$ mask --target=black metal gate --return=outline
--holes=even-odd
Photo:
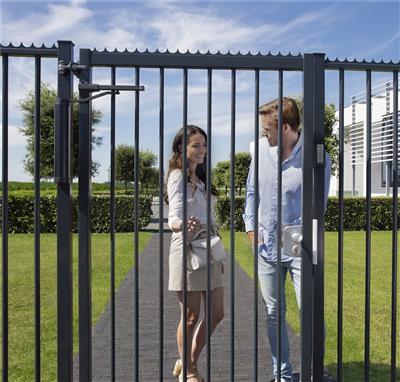
[[[235,154],[236,73],[239,69],[254,72],[255,103],[254,105],[255,162],[258,174],[258,156],[260,71],[276,71],[279,83],[279,102],[283,97],[283,73],[287,71],[303,71],[303,91],[304,91],[303,205],[302,210],[303,241],[302,291],[301,291],[301,381],[324,381],[324,107],[325,89],[325,70],[339,71],[339,293],[338,293],[338,367],[337,380],[342,381],[342,306],[343,306],[343,160],[344,161],[344,75],[348,69],[366,72],[366,94],[367,94],[367,203],[366,204],[365,380],[369,379],[369,332],[370,332],[370,258],[371,258],[371,71],[393,72],[393,164],[398,162],[398,64],[391,63],[346,62],[327,60],[324,54],[282,55],[200,54],[184,53],[114,52],[80,49],[79,65],[75,63],[72,41],[58,41],[58,48],[0,47],[3,60],[3,147],[2,146],[3,180],[2,200],[3,381],[8,379],[8,162],[7,140],[8,115],[8,56],[34,56],[37,62],[36,73],[40,71],[40,57],[58,56],[58,99],[55,106],[55,182],[57,183],[58,381],[72,381],[72,205],[71,205],[71,107],[79,107],[79,357],[80,357],[80,381],[92,381],[91,324],[91,126],[90,127],[91,100],[102,89],[111,94],[111,380],[115,380],[115,96],[119,91],[135,91],[135,143],[136,158],[139,158],[140,136],[139,135],[140,92],[147,85],[140,82],[141,68],[159,68],[160,99],[159,115],[160,196],[164,194],[164,74],[166,69],[180,69],[183,77],[183,126],[188,122],[188,72],[193,69],[207,69],[207,134],[208,138],[208,174],[211,174],[211,155],[212,123],[212,76],[215,70],[231,70],[231,156]],[[392,368],[391,380],[396,381],[396,311],[397,310],[397,165],[393,165]],[[135,380],[139,381],[139,275],[140,275],[138,241],[139,184],[135,178]],[[160,197],[159,380],[163,380],[163,199]],[[258,261],[254,261],[254,372],[248,379],[258,381]],[[39,246],[36,247],[36,380],[40,380],[40,292],[39,276]],[[129,67],[135,69],[135,85],[116,86],[116,68]],[[110,67],[110,85],[97,85],[92,83],[92,67]],[[231,245],[230,256],[233,264],[235,259],[234,225],[234,176],[231,176]],[[230,380],[235,380],[235,322],[231,321],[231,355]],[[207,380],[211,380],[210,306],[208,300]],[[72,105],[73,75],[79,78],[80,105]],[[233,266],[230,274],[232,290],[230,306],[233,312],[235,307]],[[36,221],[36,243],[39,243],[40,221]],[[36,194],[36,217],[38,212],[40,194]],[[280,241],[281,222],[278,217],[278,242]],[[135,161],[135,177],[138,173],[139,163]],[[258,178],[256,177],[256,200],[258,200]],[[235,173],[234,161],[231,161],[231,174]],[[255,213],[255,226],[257,227],[258,214]],[[37,187],[41,179],[34,178]],[[282,259],[278,248],[278,263]],[[188,216],[184,206],[184,220]],[[281,177],[278,183],[282,193]],[[39,134],[39,121],[35,121]],[[257,234],[255,239],[255,250],[257,249]],[[40,76],[35,85],[39,88]],[[210,199],[208,199],[208,212],[210,207]],[[282,170],[280,162],[278,173]]]

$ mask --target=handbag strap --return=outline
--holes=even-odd
[[[207,229],[203,228],[202,228],[198,230],[191,240],[193,241],[193,240],[197,239],[200,235],[200,234],[208,232],[207,231]]]

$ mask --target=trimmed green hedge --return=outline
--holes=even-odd
[[[8,204],[9,206],[9,223],[8,225],[10,233],[30,233],[34,232],[34,197],[32,192],[26,191],[9,192]],[[108,195],[92,195],[92,232],[110,232],[110,199]],[[134,199],[132,195],[116,195],[115,200],[116,222],[116,232],[130,232],[134,231],[133,205]],[[56,195],[51,192],[41,194],[41,233],[51,233],[56,232]],[[152,198],[148,196],[139,196],[139,218],[138,223],[139,229],[146,227],[150,222],[152,213],[151,206]],[[77,196],[72,196],[73,214],[73,233],[78,231]]]
[[[35,188],[35,182],[24,182],[10,181],[7,183],[9,192],[16,191],[26,191],[28,190],[33,191]],[[57,188],[57,184],[53,182],[49,181],[40,181],[40,187],[42,192],[51,190],[56,192]],[[92,192],[101,191],[106,191],[110,189],[110,183],[101,183],[91,182]],[[116,190],[125,191],[125,184],[116,180],[115,184]],[[78,184],[75,180],[71,185],[72,190],[77,192],[78,188]],[[128,190],[133,190],[133,184],[128,184]],[[3,183],[0,180],[0,189]]]
[[[344,198],[344,230],[349,231],[356,231],[365,230],[366,226],[366,202],[365,198],[355,197]],[[392,230],[392,198],[388,197],[373,197],[371,200],[371,229],[375,231],[386,230]],[[328,231],[338,231],[339,215],[339,199],[336,197],[329,197],[325,219],[325,229]],[[398,211],[398,218],[400,218],[400,211]]]
[[[344,198],[344,230],[349,231],[356,231],[365,230],[366,220],[366,203],[365,198],[356,197]],[[392,198],[384,197],[374,197],[371,201],[371,228],[375,231],[392,229]],[[327,209],[325,217],[325,231],[337,231],[339,219],[339,202],[337,197],[328,197]],[[219,196],[216,206],[216,210],[217,220],[221,227],[228,230],[230,226],[230,198],[225,196]],[[244,231],[245,228],[242,216],[244,205],[244,196],[237,196],[235,199],[235,221],[234,225],[236,231]],[[400,222],[400,209],[399,207],[398,216]]]
[[[17,191],[9,193],[9,233],[32,233],[34,229],[34,197],[32,191]],[[365,223],[366,209],[365,198],[344,198],[344,231],[359,231],[365,229]],[[100,192],[92,194],[92,232],[109,232],[110,226],[109,194]],[[385,197],[373,197],[371,203],[371,226],[374,231],[392,229],[392,199]],[[116,216],[116,232],[130,232],[134,231],[133,206],[133,195],[117,194],[115,198]],[[52,191],[44,191],[41,195],[41,232],[46,233],[56,232],[56,194]],[[216,212],[217,220],[222,229],[230,229],[230,198],[226,196],[219,196],[216,205]],[[325,219],[325,230],[330,231],[338,231],[338,197],[329,197]],[[151,208],[152,196],[139,196],[139,229],[146,227],[150,222],[152,214]],[[244,196],[236,196],[235,201],[235,220],[234,225],[235,231],[244,231],[245,229],[242,217],[244,202]],[[77,232],[78,225],[77,212],[77,196],[73,195],[72,199],[73,209],[73,232]],[[400,208],[397,216],[400,222]]]

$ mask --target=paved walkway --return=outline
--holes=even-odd
[[[139,265],[140,275],[139,279],[140,291],[140,341],[139,368],[140,380],[145,382],[158,381],[159,359],[158,355],[159,333],[159,286],[159,234],[154,234],[147,246],[140,256]],[[253,282],[240,267],[235,266],[235,320],[235,380],[249,382],[254,380],[253,365],[253,332],[254,328],[253,309]],[[122,382],[134,380],[134,355],[133,320],[134,312],[133,305],[134,273],[132,268],[116,294],[116,380]],[[230,377],[230,327],[231,323],[230,298],[230,261],[226,261],[224,282],[225,292],[225,318],[216,331],[211,342],[212,380],[218,382],[228,381]],[[169,234],[164,234],[164,276],[164,381],[178,381],[171,375],[171,370],[177,357],[176,328],[179,317],[179,308],[175,293],[167,291]],[[110,306],[108,305],[93,330],[93,381],[97,382],[110,381]],[[259,296],[259,321],[258,325],[259,337],[259,381],[268,381],[273,378],[270,362],[269,348],[266,339],[265,316],[261,296]],[[294,370],[299,370],[299,338],[290,330],[291,345]],[[205,350],[199,362],[199,368],[205,375]],[[78,363],[76,358],[74,366],[74,380],[78,380]]]
[[[139,258],[139,313],[140,317],[139,332],[139,375],[142,382],[159,381],[159,233],[154,233],[149,243]],[[235,381],[249,382],[254,381],[253,363],[254,301],[253,289],[255,284],[240,267],[235,265]],[[125,382],[134,381],[134,300],[134,270],[132,268],[116,293],[116,381]],[[163,381],[178,381],[173,377],[171,371],[178,356],[176,341],[176,329],[179,318],[179,307],[175,292],[168,292],[168,255],[170,235],[167,224],[164,218],[164,264],[163,268],[164,280],[164,348]],[[230,273],[231,265],[229,259],[225,263],[224,290],[225,308],[225,318],[211,338],[211,378],[213,382],[224,382],[230,380],[230,359],[231,355],[230,342],[231,319],[230,302]],[[111,375],[110,305],[107,305],[93,330],[92,340],[93,364],[93,382],[110,382]],[[259,293],[258,303],[259,311],[258,325],[259,341],[258,380],[263,382],[273,380],[269,348],[266,337],[265,314],[261,293]],[[300,338],[289,328],[292,361],[294,370],[299,372],[300,348]],[[158,200],[153,200],[153,218],[146,230],[150,232],[158,232],[159,228],[158,218],[159,214]],[[205,348],[199,361],[199,368],[204,376],[206,373],[206,350]],[[78,381],[79,361],[77,356],[74,360],[74,381]],[[164,216],[168,217],[168,208],[164,205]]]

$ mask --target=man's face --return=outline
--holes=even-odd
[[[270,114],[265,115],[264,113],[261,117],[262,134],[266,136],[268,140],[270,146],[277,146],[278,144],[278,130],[276,124],[276,123]]]

